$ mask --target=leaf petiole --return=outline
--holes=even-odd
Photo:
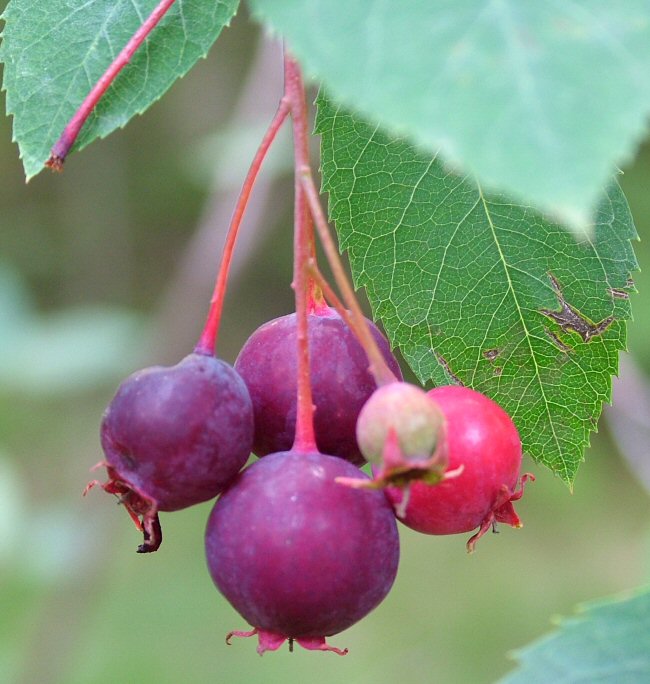
[[[75,142],[83,126],[101,98],[120,72],[129,62],[133,55],[171,7],[175,0],[161,0],[148,17],[138,29],[88,94],[65,128],[62,134],[52,148],[50,156],[44,165],[54,170],[61,171],[66,158]]]

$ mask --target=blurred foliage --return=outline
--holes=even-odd
[[[0,357],[0,383],[5,390],[56,393],[90,387],[130,368],[142,354],[142,332],[137,324],[138,317],[128,311],[106,306],[77,306],[46,314],[36,314],[24,282],[12,268],[0,264],[0,348],[4,351]]]
[[[90,467],[101,458],[97,433],[100,416],[121,377],[139,366],[169,360],[170,350],[190,349],[204,321],[187,330],[161,324],[160,309],[177,275],[178,260],[191,243],[201,209],[208,198],[215,171],[196,150],[212,149],[220,181],[230,166],[235,186],[242,165],[213,143],[228,133],[224,128],[250,61],[256,30],[242,13],[204,61],[146,114],[116,134],[71,158],[63,176],[43,174],[25,186],[7,118],[0,121],[1,272],[14,280],[0,294],[0,534],[0,681],[10,684],[82,684],[212,682],[348,682],[386,684],[408,677],[409,684],[481,684],[495,681],[512,667],[505,654],[546,632],[553,613],[570,614],[576,603],[637,586],[650,576],[650,519],[647,496],[617,455],[616,446],[605,431],[595,437],[588,462],[582,467],[572,496],[557,478],[527,463],[538,476],[518,508],[527,527],[484,538],[471,558],[464,551],[465,537],[423,537],[402,528],[402,562],[396,585],[386,601],[368,618],[330,641],[351,648],[348,657],[285,650],[258,658],[253,643],[240,640],[227,648],[223,636],[246,625],[214,589],[204,564],[202,535],[210,503],[163,517],[166,539],[159,553],[143,557],[134,553],[140,536],[112,498],[97,490],[82,498]],[[291,309],[290,236],[291,178],[280,175],[265,214],[272,224],[261,236],[244,273],[233,283],[222,329],[221,354],[231,362],[252,328]],[[650,148],[646,148],[622,178],[641,236],[650,235]],[[636,321],[630,328],[630,350],[650,370],[650,310],[642,296],[632,298]],[[31,378],[47,372],[44,365],[57,365],[57,373],[85,376],[68,383],[47,385],[55,392],[35,391]],[[638,249],[642,268],[650,259],[645,242]],[[203,284],[206,308],[212,286],[212,272]],[[636,281],[643,294],[649,275],[642,272]],[[73,311],[77,327],[60,326]]]

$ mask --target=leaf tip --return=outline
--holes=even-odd
[[[567,473],[561,476],[561,478],[566,485],[568,489],[570,494],[574,495],[575,481],[576,473],[571,474]],[[581,460],[581,462],[584,462],[584,456]]]

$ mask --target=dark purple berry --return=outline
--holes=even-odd
[[[141,551],[152,551],[159,539],[147,540],[146,536],[157,535],[151,526],[158,511],[175,511],[213,498],[222,491],[244,465],[250,454],[253,430],[252,404],[244,382],[230,365],[211,356],[193,353],[173,367],[152,367],[134,373],[122,383],[104,415],[101,427],[101,441],[110,478],[103,488],[119,495],[134,519],[143,516],[145,544]]]
[[[278,648],[284,640],[297,641],[306,647],[333,650],[325,644],[324,638],[344,630],[362,618],[380,603],[392,586],[398,566],[399,544],[394,515],[382,492],[359,491],[337,484],[334,478],[364,475],[356,467],[341,459],[317,453],[284,452],[270,455],[243,471],[216,503],[209,519],[206,532],[206,549],[208,565],[215,584],[233,606],[255,629],[248,633],[232,633],[238,635],[260,634],[259,652]]]
[[[368,369],[369,365],[366,354],[354,335],[335,310],[327,306],[308,316],[310,360],[313,399],[315,407],[314,424],[316,439],[320,451],[344,458],[357,465],[365,463],[355,437],[356,420],[361,408],[376,388],[376,384]],[[259,456],[290,449],[294,441],[296,410],[296,313],[267,322],[256,330],[244,345],[234,365],[247,385],[253,402],[255,421],[254,453]],[[367,321],[373,335],[390,369],[401,380],[401,372],[386,339],[373,323]]]

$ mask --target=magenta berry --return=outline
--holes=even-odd
[[[174,511],[213,498],[220,493],[244,465],[250,454],[253,430],[252,405],[245,385],[234,369],[226,363],[211,356],[193,353],[173,367],[152,367],[134,373],[122,383],[104,415],[101,428],[101,439],[110,478],[104,487],[108,491],[119,495],[134,519],[142,514],[145,528],[145,544],[139,551],[154,551],[160,540],[146,538],[157,532],[150,525],[157,526],[156,511]]]
[[[335,477],[359,475],[358,469],[344,460],[317,453],[291,452],[271,454],[243,471],[216,503],[209,519],[206,532],[207,562],[215,584],[233,606],[255,629],[248,633],[232,633],[236,635],[260,634],[259,652],[278,648],[285,639],[294,640],[308,648],[331,650],[323,639],[347,628],[362,618],[380,603],[392,586],[398,566],[399,544],[394,515],[383,494],[376,491],[358,491],[335,483]]]
[[[355,431],[357,417],[362,407],[377,386],[368,369],[369,364],[365,352],[349,328],[333,309],[324,306],[308,316],[312,390],[315,407],[314,425],[318,447],[322,452],[344,458],[355,464],[362,464],[364,460],[357,445]],[[253,402],[255,421],[254,453],[259,456],[290,449],[294,440],[296,409],[296,315],[292,314],[268,322],[256,330],[244,345],[235,363],[235,367],[245,381]],[[374,337],[392,372],[401,380],[401,372],[385,338],[373,323],[367,321]]]
[[[400,518],[406,525],[420,532],[439,535],[467,532],[480,528],[468,543],[468,550],[472,551],[475,543],[489,528],[499,521],[521,528],[521,522],[511,503],[523,494],[523,482],[531,476],[525,475],[520,489],[516,491],[522,456],[521,442],[516,427],[508,415],[499,405],[479,392],[461,386],[445,386],[432,389],[428,395],[438,405],[445,417],[448,465],[450,469],[463,468],[459,475],[435,485],[413,482],[410,488],[410,496],[405,512]],[[387,493],[393,504],[399,504],[404,494],[398,488],[388,488]]]

